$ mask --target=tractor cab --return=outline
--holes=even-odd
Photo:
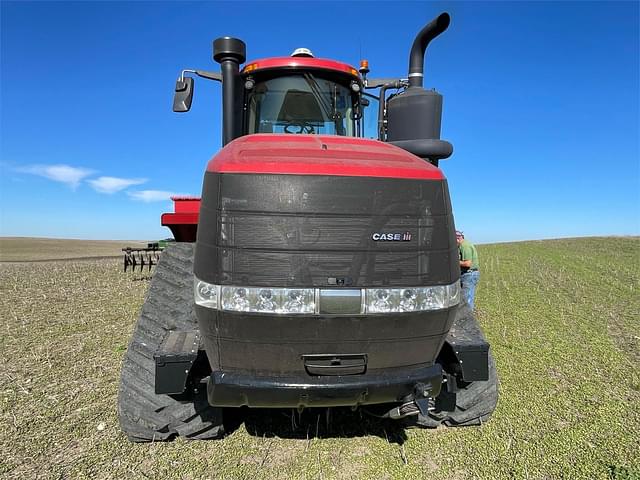
[[[255,134],[302,134],[373,138],[394,145],[436,166],[439,160],[450,157],[453,150],[451,143],[440,139],[442,96],[434,90],[424,90],[423,84],[424,55],[428,43],[448,27],[449,15],[443,14],[423,29],[415,39],[411,49],[408,79],[367,79],[368,62],[363,60],[358,71],[349,64],[329,59],[315,58],[308,49],[297,49],[291,56],[267,58],[246,63],[246,44],[237,38],[221,37],[213,41],[213,59],[221,65],[221,73],[198,70],[183,70],[176,84],[173,109],[177,112],[189,111],[192,102],[194,79],[184,74],[191,73],[200,77],[221,82],[223,96],[223,145],[243,136]],[[378,88],[378,96],[363,91]]]
[[[291,57],[278,57],[255,61],[247,64],[241,71],[244,90],[243,121],[242,134],[267,133],[306,134],[326,134],[344,136],[358,136],[358,121],[361,117],[360,96],[363,85],[357,70],[346,64],[330,60],[312,58],[308,49],[297,49]],[[305,56],[298,56],[301,50]]]

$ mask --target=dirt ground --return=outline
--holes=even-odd
[[[146,246],[146,243],[139,241],[102,241],[61,239],[14,237],[0,237],[0,262],[21,261],[35,261],[88,258],[93,257],[121,257],[121,248],[126,247]]]
[[[149,282],[138,274],[122,274],[119,258],[34,262],[3,262],[0,269],[0,478],[74,479],[79,478],[325,478],[435,478],[631,479],[640,477],[640,369],[637,354],[640,348],[640,276],[637,268],[640,258],[640,238],[608,238],[516,243],[480,246],[482,271],[477,300],[478,315],[496,359],[500,385],[500,400],[493,418],[481,427],[429,430],[403,430],[393,423],[369,417],[361,411],[334,410],[328,422],[323,412],[307,411],[300,418],[282,410],[231,411],[229,433],[223,440],[200,442],[177,440],[168,443],[130,444],[120,431],[115,410],[121,362]],[[55,258],[65,242],[13,241],[2,241],[3,259]],[[101,257],[120,245],[70,243],[69,250]]]

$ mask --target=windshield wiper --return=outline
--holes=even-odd
[[[338,114],[335,104],[333,106],[333,111],[324,98],[323,98],[320,86],[315,79],[310,73],[305,73],[304,77],[309,86],[314,97],[318,102],[327,117],[333,121],[338,135],[345,135],[345,130],[341,120],[342,120],[342,116]]]
[[[328,119],[333,119],[333,115],[330,108],[327,104],[321,93],[321,89],[319,85],[313,76],[309,73],[305,73],[304,77],[309,86],[314,97],[318,102]]]

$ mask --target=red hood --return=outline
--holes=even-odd
[[[231,142],[215,155],[208,164],[207,171],[226,173],[353,176],[443,180],[444,176],[441,170],[427,162],[395,146],[374,140],[328,135],[254,134],[241,137]]]

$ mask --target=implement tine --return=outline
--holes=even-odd
[[[151,272],[153,266],[158,264],[163,248],[158,246],[158,244],[149,244],[148,248],[132,248],[130,247],[122,248],[124,255],[123,262],[123,266],[125,273],[131,266],[131,270],[135,272],[137,267],[139,266],[139,271],[143,272],[146,265],[148,272]]]
[[[132,265],[131,257],[132,253],[130,248],[123,248],[122,250],[124,253],[123,257],[123,262],[124,272],[126,272],[129,265]]]

